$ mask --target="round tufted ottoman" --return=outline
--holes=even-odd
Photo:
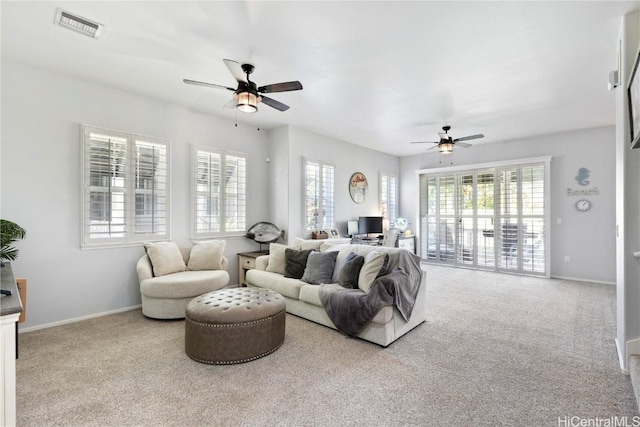
[[[269,289],[247,288],[230,288],[210,292],[193,299],[186,308],[185,329],[185,352],[191,358],[199,362],[211,364],[230,364],[246,362],[268,355],[278,349],[284,341],[286,311],[284,298],[278,293]]]

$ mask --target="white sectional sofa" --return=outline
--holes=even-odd
[[[246,275],[247,286],[271,289],[283,295],[286,301],[286,312],[332,328],[337,329],[325,310],[320,297],[320,286],[341,288],[338,283],[318,285],[310,284],[298,279],[289,278],[275,272],[266,271],[270,260],[270,254],[256,258],[256,268],[248,271]],[[361,331],[357,337],[386,347],[393,342],[426,320],[426,273],[423,269],[421,281],[413,310],[408,322],[403,317],[395,306],[391,305],[382,308],[377,314]],[[331,240],[315,241],[297,239],[292,244],[292,248],[313,249],[321,251],[343,251],[364,256],[371,251],[380,251],[392,253],[406,250],[388,247],[346,244],[332,244]]]

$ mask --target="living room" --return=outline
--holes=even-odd
[[[148,57],[133,57],[131,52],[104,51],[104,61],[91,63],[86,69],[70,72],[60,65],[85,43],[100,43],[52,25],[57,6],[93,19],[115,21],[115,15],[93,16],[91,12],[111,10],[105,3],[94,9],[87,3],[34,3],[30,5],[2,2],[2,148],[1,217],[15,221],[27,230],[27,237],[18,243],[20,257],[12,264],[17,276],[29,279],[27,321],[20,325],[20,334],[41,333],[55,327],[136,309],[141,304],[136,262],[145,253],[141,245],[112,248],[81,248],[81,124],[170,139],[170,238],[183,246],[192,243],[191,157],[193,144],[248,154],[246,225],[270,220],[286,232],[286,240],[306,235],[302,221],[302,157],[331,161],[335,166],[335,219],[339,233],[346,235],[346,220],[365,215],[378,215],[377,178],[381,171],[399,176],[399,213],[410,221],[409,229],[419,235],[419,192],[417,170],[550,156],[549,277],[584,282],[589,286],[616,288],[617,334],[621,369],[627,370],[627,355],[640,351],[640,269],[630,253],[640,250],[640,195],[637,188],[640,150],[629,150],[625,90],[632,62],[637,54],[640,25],[638,2],[621,2],[617,10],[634,11],[626,19],[621,12],[615,16],[615,34],[607,45],[613,61],[604,65],[605,72],[598,76],[605,91],[608,71],[616,68],[618,32],[626,47],[620,87],[609,94],[614,118],[589,115],[590,125],[495,140],[499,127],[474,127],[475,117],[438,115],[402,119],[392,106],[379,106],[378,125],[360,137],[341,137],[348,122],[360,120],[350,108],[332,124],[286,121],[306,105],[313,111],[333,108],[322,96],[323,92],[340,90],[344,80],[332,87],[333,68],[324,81],[307,80],[305,74],[318,64],[310,59],[316,55],[331,63],[338,53],[325,51],[307,52],[298,42],[290,46],[301,57],[284,76],[274,75],[274,81],[299,79],[306,87],[300,92],[273,95],[291,106],[290,112],[269,111],[264,105],[253,117],[222,108],[231,93],[185,86],[180,79],[193,77],[221,83],[234,81],[222,63],[222,58],[251,59],[249,36],[233,38],[234,24],[217,18],[218,48],[201,52],[205,66],[198,64],[198,59],[180,53],[180,46],[148,45]],[[127,76],[113,64],[125,58],[139,65],[179,61],[195,70],[169,85],[127,89]],[[450,117],[461,123],[454,131],[486,134],[487,142],[456,150],[449,157],[408,144],[412,140],[431,140]],[[42,44],[44,39],[19,33],[11,23],[19,20],[32,12],[30,19],[50,25],[42,34],[54,41],[39,63],[19,49],[18,36],[27,45]],[[588,215],[575,210],[576,197],[567,196],[567,187],[575,186],[575,176],[581,167],[590,167],[592,181],[600,190]],[[387,151],[366,144],[370,133],[385,133],[381,123],[395,119],[404,123],[432,123],[413,127],[412,134],[395,139]],[[257,244],[240,233],[225,237],[230,283],[237,282],[237,253],[259,250]],[[354,204],[347,189],[349,177],[358,170],[370,180],[370,194],[362,204]],[[521,115],[502,114],[505,125],[524,122],[527,109],[533,109],[530,120],[543,129],[550,123],[575,120],[567,115],[551,120],[526,104]],[[270,81],[269,66],[289,67],[280,63],[280,53],[271,59],[257,52],[255,81]],[[392,90],[387,87],[362,87],[356,78],[348,81],[367,94],[350,101],[375,103],[373,94]],[[167,101],[165,92],[178,85],[190,99],[182,104]],[[90,72],[102,68],[109,70],[112,81],[93,82]],[[410,154],[396,154],[394,144],[416,150]],[[311,104],[301,104],[307,93],[315,94]],[[125,6],[119,3],[112,7],[122,15]],[[616,238],[616,230],[623,229],[625,239]],[[409,76],[413,74],[409,62],[403,66]],[[355,67],[367,74],[366,62]],[[262,11],[268,6],[247,2]],[[161,3],[151,3],[150,15]],[[407,102],[402,94],[395,96],[398,102]],[[269,121],[279,121],[282,125],[269,127]],[[561,76],[558,85],[573,77]],[[118,35],[106,32],[106,41]],[[142,40],[154,40],[148,35],[139,35]],[[163,77],[166,70],[160,67],[157,75]],[[359,344],[354,351],[367,353]],[[305,30],[302,19],[296,30]],[[434,277],[447,276],[434,270]],[[215,72],[208,67],[218,63]]]

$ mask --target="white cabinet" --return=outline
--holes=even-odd
[[[408,237],[398,237],[397,241],[396,242],[396,247],[406,249],[415,254],[416,253],[415,240],[415,236],[412,236]]]

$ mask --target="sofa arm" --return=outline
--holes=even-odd
[[[140,283],[144,280],[149,279],[153,277],[153,272],[151,263],[147,255],[145,255],[138,260],[136,268],[139,281]]]
[[[269,255],[264,255],[257,257],[255,260],[255,267],[256,269],[265,271],[268,265],[269,259]]]
[[[223,256],[222,259],[221,263],[222,267],[223,270],[227,270],[228,264],[228,260],[227,258]]]

